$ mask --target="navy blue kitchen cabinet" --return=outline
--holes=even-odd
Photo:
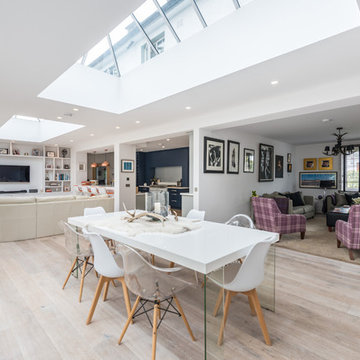
[[[174,209],[181,209],[181,193],[188,193],[189,191],[189,189],[188,189],[169,188],[168,187],[169,197],[169,205]]]

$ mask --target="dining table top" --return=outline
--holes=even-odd
[[[126,212],[114,212],[101,215],[80,216],[68,218],[68,223],[73,226],[81,228],[86,227],[88,231],[96,232],[103,236],[149,253],[158,256],[187,268],[197,271],[203,274],[207,274],[246,255],[252,246],[261,241],[270,241],[275,242],[279,240],[279,236],[277,233],[235,226],[209,221],[201,221],[196,228],[190,231],[175,234],[162,232],[143,232],[134,236],[122,230],[118,227],[112,226],[119,218],[119,223],[126,216]]]

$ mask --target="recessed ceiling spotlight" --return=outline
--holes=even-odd
[[[326,119],[322,119],[323,124],[324,123],[331,122],[332,120],[333,119],[329,119],[325,118]]]
[[[140,121],[138,120],[134,123],[139,124],[140,124]]]
[[[71,139],[70,142],[73,143],[75,141]]]
[[[73,108],[73,112],[74,111],[76,112],[80,110],[77,108]]]
[[[279,81],[278,80],[274,80],[269,83],[274,86],[279,84]]]
[[[187,110],[191,110],[191,106],[186,106],[185,109]]]
[[[95,135],[92,133],[89,135],[93,137]]]
[[[165,147],[165,145],[162,145],[163,150]]]
[[[57,116],[57,119],[61,120],[63,118],[61,116]]]
[[[141,153],[143,150],[144,149],[140,149]]]
[[[120,129],[120,126],[117,126],[114,128],[119,129]]]
[[[166,141],[168,142],[172,139],[169,138],[167,138]]]

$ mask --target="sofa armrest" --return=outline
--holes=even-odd
[[[310,195],[306,196],[305,194],[304,199],[304,201],[305,205],[309,205],[314,206],[314,196],[308,196]]]
[[[288,214],[293,214],[293,200],[289,199],[288,198],[289,203],[288,201]]]
[[[327,212],[332,211],[335,207],[335,206],[332,202],[332,198],[329,196],[327,196],[326,199],[326,206]]]

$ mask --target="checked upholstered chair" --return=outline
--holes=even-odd
[[[281,234],[286,234],[291,233],[300,232],[302,240],[305,236],[306,226],[306,219],[304,215],[294,214],[283,214],[279,209],[274,199],[269,198],[255,197],[251,198],[256,226],[257,229],[279,233],[281,238]]]
[[[335,229],[337,240],[337,245],[339,249],[341,243],[349,249],[349,254],[350,260],[354,260],[354,256],[352,250],[355,249],[360,249],[360,205],[352,205],[350,209],[349,214],[348,221],[346,222],[342,220],[337,220],[335,225]]]

